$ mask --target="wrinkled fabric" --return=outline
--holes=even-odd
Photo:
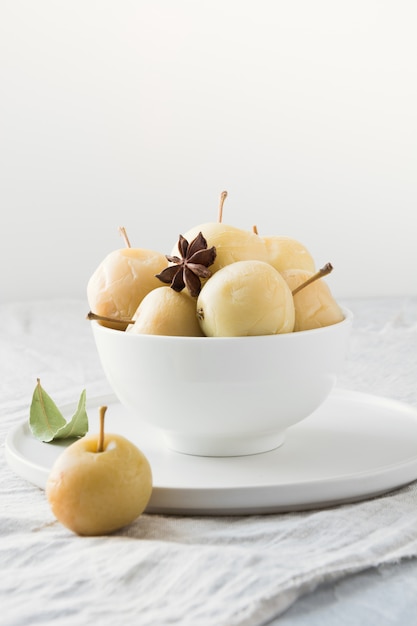
[[[266,515],[209,517],[195,516],[142,515],[131,525],[109,537],[77,537],[54,519],[43,491],[20,478],[7,465],[4,454],[4,441],[10,427],[26,418],[37,377],[57,404],[75,401],[84,387],[91,398],[111,392],[97,358],[84,301],[16,302],[0,306],[0,501],[0,589],[1,623],[6,626],[49,625],[104,625],[259,626],[281,614],[301,597],[321,585],[343,580],[351,575],[417,556],[417,482],[379,497],[325,509]],[[338,383],[341,387],[394,398],[417,406],[417,299],[411,298],[349,300],[344,303],[354,311],[355,321],[346,368]]]

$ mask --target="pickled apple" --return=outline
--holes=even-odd
[[[334,298],[328,285],[321,277],[303,288],[293,296],[295,312],[295,318],[294,331],[308,330],[331,325],[342,321],[344,317],[342,310]],[[280,273],[289,286],[291,292],[313,276],[313,272],[299,269],[289,269]]]
[[[155,275],[163,270],[168,264],[166,257],[161,253],[146,249],[126,247],[122,249],[115,250],[106,256],[89,279],[87,286],[87,297],[90,308],[95,314],[117,320],[131,319],[143,298],[153,289],[160,287],[161,283]],[[103,321],[101,324],[124,331],[127,325]]]
[[[197,313],[201,327],[205,335],[210,337],[264,335],[292,332],[294,325],[294,306],[291,291],[284,279],[271,265],[263,261],[253,260],[234,262],[218,270],[204,285],[197,299]]]
[[[134,323],[127,328],[126,333],[178,336],[203,336],[196,314],[196,299],[192,297],[185,291],[178,292],[167,286],[162,286],[148,293],[141,302],[133,317]]]
[[[315,268],[315,263],[311,254],[301,242],[292,238],[284,236],[270,236],[262,238],[265,244],[267,253],[267,260],[277,271],[281,272],[285,270],[295,268],[314,272]]]

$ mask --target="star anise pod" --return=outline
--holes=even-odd
[[[216,251],[215,247],[207,248],[207,242],[201,232],[189,243],[181,234],[179,237],[178,248],[181,258],[177,256],[170,256],[166,255],[167,260],[173,264],[166,268],[159,274],[155,276],[166,284],[170,284],[171,288],[178,292],[182,291],[186,287],[189,291],[192,297],[197,297],[201,290],[201,278],[207,278],[212,275],[208,267],[213,264],[216,257]]]

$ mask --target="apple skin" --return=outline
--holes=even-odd
[[[87,298],[90,309],[95,314],[120,320],[127,320],[131,319],[141,301],[152,290],[161,286],[161,281],[155,276],[169,265],[165,255],[156,251],[139,248],[127,248],[115,250],[108,254],[91,276],[87,285]],[[106,322],[102,321],[103,325],[120,330],[125,330],[128,324]]]
[[[279,273],[268,263],[256,260],[246,260],[232,263],[218,270],[207,282],[202,289],[197,300],[197,313],[200,325],[205,335],[209,337],[222,337],[268,335],[292,332],[294,324],[294,306],[292,294],[286,282]]]
[[[294,331],[310,330],[327,326],[340,322],[345,318],[342,309],[334,298],[328,285],[322,277],[308,285],[293,296],[294,302],[295,316]],[[295,269],[281,271],[281,274],[291,290],[292,291],[312,277],[313,273],[306,270]]]
[[[97,453],[98,435],[85,436],[68,446],[55,462],[49,475],[46,486],[46,494],[53,513],[62,524],[77,534],[87,536],[106,535],[133,522],[146,508],[152,492],[152,474],[150,465],[144,454],[132,443],[121,435],[105,433],[103,451]]]
[[[299,241],[289,237],[283,236],[271,236],[269,237],[263,237],[267,252],[267,260],[277,271],[282,272],[285,270],[297,268],[297,269],[315,272],[315,265],[313,257],[304,245]]]
[[[146,334],[176,336],[204,336],[197,319],[196,306],[196,299],[191,296],[186,289],[178,293],[168,286],[163,286],[149,292],[141,302],[133,317],[135,323],[126,329],[126,333],[137,334]]]
[[[216,249],[216,257],[213,264],[208,268],[212,274],[216,273],[221,268],[237,261],[248,260],[258,260],[267,261],[267,255],[266,246],[262,238],[252,232],[219,222],[207,222],[194,227],[187,231],[184,235],[185,239],[190,242],[201,232],[206,239],[208,248],[214,246]],[[171,254],[178,255],[178,244],[175,244]]]

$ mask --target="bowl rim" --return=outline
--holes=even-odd
[[[206,342],[207,340],[218,343],[233,342],[238,342],[271,341],[291,341],[290,337],[298,337],[307,336],[313,334],[334,332],[342,326],[350,326],[353,322],[354,315],[351,309],[344,306],[340,306],[345,318],[337,323],[317,328],[294,332],[262,335],[209,337],[205,336],[156,335],[152,334],[127,333],[124,331],[108,327],[101,324],[96,320],[90,320],[94,333],[100,333],[104,335],[130,337],[129,341],[152,341],[154,342],[163,340],[166,342]]]

